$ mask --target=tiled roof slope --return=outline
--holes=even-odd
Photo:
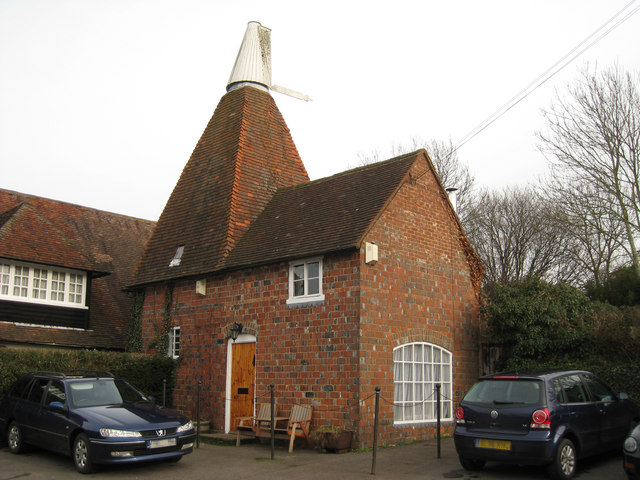
[[[103,343],[95,346],[109,348],[122,348],[126,327],[130,314],[130,301],[122,289],[129,282],[135,266],[154,227],[155,222],[130,217],[7,190],[0,189],[0,257],[82,270],[102,277],[92,280],[90,312],[90,323],[110,325],[110,332],[104,336]]]
[[[225,268],[236,268],[281,260],[306,257],[330,252],[359,247],[365,234],[403,183],[412,165],[421,157],[426,158],[426,152],[422,150],[304,184],[279,190],[230,255],[225,264]]]
[[[188,276],[206,274],[219,270],[225,258],[278,188],[308,182],[308,176],[285,122],[270,93],[247,85],[223,96],[191,156],[164,210],[142,257],[131,286],[136,286]],[[168,267],[176,251],[183,244],[184,250],[180,266]]]

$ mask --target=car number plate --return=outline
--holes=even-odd
[[[496,440],[486,439],[477,439],[476,442],[476,447],[479,448],[501,450],[511,450],[511,442],[509,441]]]
[[[165,447],[174,446],[176,445],[176,439],[174,438],[170,438],[168,439],[150,440],[148,443],[148,448],[152,449],[155,448],[161,448]]]

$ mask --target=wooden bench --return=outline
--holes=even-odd
[[[287,424],[286,428],[277,428],[278,421],[274,429],[274,438],[284,440],[289,440],[289,453],[292,453],[295,440],[298,437],[305,438],[309,446],[311,446],[309,432],[312,416],[312,407],[305,405],[293,405],[290,416],[283,419],[279,418],[278,420],[286,420]],[[270,431],[261,430],[257,435],[262,438],[270,438]]]
[[[266,430],[270,430],[271,416],[271,403],[263,403],[258,405],[256,416],[238,417],[236,418],[239,422],[236,428],[237,430],[237,437],[236,446],[240,446],[241,433],[248,433],[255,436],[259,436],[262,431]]]

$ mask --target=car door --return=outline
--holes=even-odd
[[[619,448],[623,442],[630,424],[631,419],[629,413],[611,389],[597,377],[591,374],[584,374],[583,379],[589,391],[592,400],[597,409],[599,421],[599,440],[603,450],[610,448]]]
[[[24,442],[29,444],[40,445],[42,440],[40,433],[40,413],[43,397],[48,383],[48,379],[40,378],[35,377],[27,388],[22,399],[17,402],[14,412],[16,420],[20,426]]]
[[[68,418],[67,396],[65,390],[64,384],[58,380],[52,380],[49,384],[46,393],[44,404],[42,405],[40,417],[40,427],[41,443],[45,448],[63,453],[69,453],[69,445],[68,436],[71,429],[70,422]]]
[[[567,427],[576,434],[577,434],[580,440],[581,450],[586,454],[597,449],[599,445],[599,431],[598,412],[595,403],[591,401],[588,392],[585,387],[579,374],[570,374],[558,378],[557,381],[564,392],[564,404],[568,410]]]

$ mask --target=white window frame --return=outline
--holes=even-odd
[[[394,424],[404,424],[431,423],[437,421],[437,407],[436,384],[441,384],[440,391],[441,421],[453,421],[453,383],[452,376],[453,354],[449,351],[436,345],[425,342],[415,342],[397,346],[393,352],[394,376]]]
[[[168,356],[175,359],[179,358],[180,354],[181,343],[181,331],[180,326],[172,327],[168,334],[169,335],[168,346]]]
[[[0,300],[4,300],[37,304],[61,306],[87,310],[86,301],[87,273],[80,271],[43,265],[33,264],[25,262],[16,262],[0,259]]]
[[[288,289],[289,295],[286,303],[289,305],[304,304],[312,302],[320,302],[324,301],[323,284],[323,261],[322,257],[317,257],[289,262],[289,268]],[[309,288],[309,264],[318,263],[318,293],[308,294]],[[304,270],[302,281],[304,286],[304,294],[300,295],[295,295],[295,285],[296,281],[294,273],[295,269],[301,265]]]

